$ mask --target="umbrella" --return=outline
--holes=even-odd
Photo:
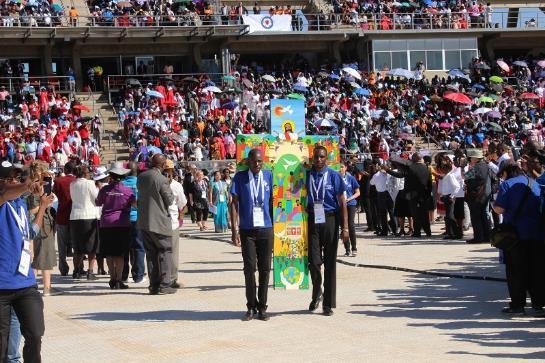
[[[318,73],[318,76],[325,78],[329,76],[330,75],[326,72],[322,71]]]
[[[164,97],[160,92],[153,90],[148,90],[146,93],[146,95],[153,97],[161,98],[165,98]]]
[[[538,66],[543,67],[541,68],[545,68],[545,60],[541,60],[537,62]]]
[[[439,124],[439,127],[444,129],[448,129],[452,127],[452,124],[447,122],[443,122]]]
[[[492,97],[485,96],[481,96],[479,99],[479,102],[484,103],[494,103],[494,99],[490,98]]]
[[[481,107],[474,111],[475,114],[485,114],[491,111],[492,111],[492,109],[484,107]]]
[[[218,87],[214,86],[209,86],[205,88],[204,87],[203,91],[217,93],[221,93],[222,91]]]
[[[357,95],[369,96],[371,93],[368,89],[360,88],[357,89],[352,92]]]
[[[289,98],[294,99],[305,100],[305,97],[303,95],[296,93],[291,93],[286,96]]]
[[[487,96],[491,98],[496,101],[500,100],[501,97],[497,95],[493,94],[488,94]]]
[[[433,94],[430,98],[431,101],[438,103],[443,101],[443,97],[442,99],[440,96]]]
[[[303,80],[301,80],[294,84],[294,86],[298,86],[307,87],[309,86],[309,83],[307,81]]]
[[[356,89],[359,88],[361,88],[361,86],[355,82],[352,82],[350,83],[351,87],[352,87]]]
[[[339,80],[340,78],[340,76],[336,74],[333,73],[329,75],[329,79],[330,78],[334,80]]]
[[[123,2],[118,2],[117,5],[118,7],[123,8],[131,8],[133,6],[132,3],[131,3],[127,1],[121,1]]]
[[[494,122],[488,122],[489,130],[497,132],[503,132],[503,128],[498,124]]]
[[[484,88],[486,87],[481,84],[476,84],[472,85],[472,88],[483,90],[486,89]]]
[[[374,109],[376,110],[371,110],[370,114],[371,118],[376,119],[383,117],[387,119],[392,118],[394,118],[394,116],[392,112],[382,109]]]
[[[294,85],[293,89],[294,91],[303,92],[307,92],[307,88],[303,86],[299,85]]]
[[[502,115],[501,114],[499,111],[491,111],[486,114],[487,117],[496,119],[501,118]]]
[[[267,81],[271,82],[275,82],[276,80],[273,76],[266,74],[267,75],[263,75],[261,78]]]
[[[233,110],[239,105],[235,102],[233,100],[222,105],[223,110],[224,109]]]
[[[525,92],[520,95],[521,100],[522,99],[539,99],[540,97],[534,93],[529,92]]]
[[[452,77],[463,78],[467,78],[466,74],[464,74],[461,70],[457,69],[451,69],[448,73],[448,75]]]
[[[469,104],[473,103],[471,99],[466,95],[462,93],[453,92],[445,95],[444,94],[444,98],[450,100],[454,102],[465,104]]]
[[[237,79],[234,76],[230,75],[225,75],[224,77],[223,75],[223,80],[228,81],[234,81]]]
[[[414,74],[413,72],[406,69],[400,68],[396,68],[391,70],[388,72],[388,75],[396,77],[413,78],[414,78]]]
[[[141,86],[141,84],[139,80],[132,78],[126,80],[126,84],[130,86],[137,86],[135,87]]]
[[[475,68],[478,69],[485,70],[489,70],[491,69],[490,66],[489,66],[485,63],[479,63],[475,65]]]
[[[510,69],[508,65],[502,60],[497,60],[497,64],[503,71],[508,72],[510,71]]]
[[[209,80],[205,80],[204,83],[205,86],[215,86],[215,83],[213,81]]]
[[[57,3],[53,3],[55,4],[52,4],[52,9],[57,12],[61,12],[64,11],[63,7],[61,7],[63,6]]]
[[[83,105],[79,104],[78,105],[74,105],[73,108],[74,109],[82,111],[91,112],[91,110],[87,107]]]
[[[326,119],[320,119],[315,122],[314,123],[315,126],[319,128],[324,127],[334,127],[334,125],[330,120]]]
[[[182,81],[193,82],[199,82],[199,80],[193,77],[189,76],[190,77],[186,77],[182,79]]]
[[[254,84],[248,79],[243,79],[242,82],[247,88],[253,88]]]
[[[516,61],[512,63],[514,64],[512,65],[516,65],[522,67],[528,67],[528,64],[526,62],[522,61]]]
[[[346,73],[354,78],[361,80],[362,78],[359,72],[356,70],[352,68],[348,67],[345,67],[341,70],[345,73]]]
[[[489,78],[490,81],[494,83],[503,83],[503,79],[501,77],[497,76],[493,76]]]

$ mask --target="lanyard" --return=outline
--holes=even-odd
[[[310,176],[311,191],[313,201],[322,201],[322,203],[325,199],[326,189],[327,182],[328,172],[325,172],[321,178],[319,179],[317,187],[315,184],[314,179],[312,172]],[[318,192],[321,188],[322,190],[322,199],[320,200],[318,196]]]
[[[28,229],[28,225],[26,215],[24,208],[20,205],[20,214],[17,213],[12,205],[8,202],[9,203],[6,203],[10,209],[10,210],[18,225],[18,227],[23,235],[23,238],[28,238],[29,236]]]
[[[252,201],[254,206],[263,206],[265,193],[264,186],[263,177],[263,173],[260,171],[258,174],[258,180],[256,185],[254,178],[254,174],[249,169],[249,178],[250,190]],[[261,188],[261,203],[259,200],[259,192]]]

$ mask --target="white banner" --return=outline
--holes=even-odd
[[[291,15],[273,15],[271,16],[267,14],[255,14],[251,15],[243,15],[243,23],[249,26],[249,33],[260,31],[292,31],[291,25],[292,17]]]

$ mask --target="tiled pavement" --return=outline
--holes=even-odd
[[[181,237],[180,280],[187,286],[175,295],[148,296],[146,287],[131,285],[131,289],[110,291],[106,276],[95,282],[73,282],[71,278],[55,277],[56,286],[66,291],[64,295],[44,298],[46,307],[46,332],[42,349],[44,362],[149,362],[226,361],[230,362],[283,361],[351,361],[412,362],[465,361],[545,359],[545,320],[527,317],[506,319],[497,312],[506,304],[507,289],[504,282],[432,277],[428,275],[338,264],[338,306],[333,317],[307,313],[310,291],[269,291],[270,321],[240,322],[245,308],[242,267],[240,250],[228,243],[228,236],[210,232],[200,233],[190,224],[181,232],[192,237]],[[408,239],[377,238],[367,233],[360,232],[358,257],[340,258],[351,263],[392,266],[462,275],[503,277],[502,268],[498,264],[497,251],[484,245],[470,246],[457,242],[426,238],[416,241]],[[340,246],[339,256],[345,251]]]

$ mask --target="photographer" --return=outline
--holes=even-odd
[[[10,334],[10,326],[4,322],[10,321],[12,308],[17,316],[25,342],[23,353],[24,360],[28,362],[41,362],[41,338],[44,332],[43,300],[37,289],[35,277],[30,265],[32,248],[30,241],[35,238],[41,227],[45,211],[52,203],[54,195],[44,195],[41,181],[34,181],[30,178],[19,180],[15,178],[15,167],[10,163],[5,161],[0,164],[0,247],[3,252],[0,256],[0,319],[3,323],[0,327],[0,361],[5,359],[8,347],[8,338]],[[29,193],[41,195],[39,208],[33,223],[29,223],[30,217],[22,195]],[[12,335],[16,335],[18,331],[13,331]],[[13,346],[19,345],[12,341]]]

